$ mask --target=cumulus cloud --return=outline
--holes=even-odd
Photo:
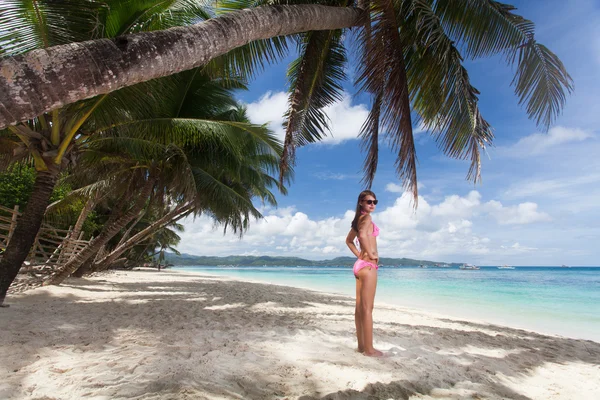
[[[402,186],[395,183],[388,183],[385,188],[385,191],[393,193],[402,193],[404,192],[404,188]]]
[[[388,183],[385,188],[385,191],[393,193],[404,193],[405,189],[400,185],[396,183]],[[418,181],[417,186],[418,190],[425,188],[424,184]]]
[[[480,256],[500,251],[502,243],[491,240],[485,233],[490,223],[501,225],[512,224],[529,224],[550,220],[549,215],[538,210],[536,203],[524,203],[506,206],[494,200],[483,203],[479,192],[473,191],[464,196],[451,195],[434,205],[419,196],[419,207],[415,210],[412,203],[412,195],[405,193],[397,198],[392,206],[378,210],[372,217],[383,231],[378,242],[381,254],[387,257],[406,257],[428,259],[448,259],[453,257]],[[320,259],[351,255],[344,244],[354,213],[351,209],[338,216],[314,220],[307,214],[292,208],[276,210],[265,208],[263,212],[265,218],[254,222],[242,240],[231,234],[222,235],[213,225],[210,219],[203,216],[193,220],[189,218],[183,221],[186,230],[183,234],[179,250],[186,253],[224,256],[234,254],[252,254],[296,256],[309,259]]]
[[[521,203],[517,205],[508,207],[503,206],[500,202],[493,200],[486,203],[485,207],[489,213],[491,215],[496,219],[498,223],[502,225],[521,224],[528,224],[538,222],[550,221],[551,217],[546,213],[537,211],[538,206],[536,203],[530,202]]]
[[[330,130],[320,143],[338,144],[346,140],[356,139],[365,120],[368,114],[368,110],[366,106],[362,104],[353,105],[350,94],[345,93],[341,101],[339,101],[325,108],[325,113],[329,119],[329,126]],[[284,115],[288,108],[288,94],[284,92],[266,92],[258,101],[247,104],[248,116],[252,122],[262,124],[269,123],[269,127],[273,130],[278,138],[283,141],[285,135],[285,131],[283,126],[284,120]]]
[[[557,126],[552,128],[546,133],[535,133],[520,139],[518,142],[511,146],[498,148],[498,153],[502,155],[519,157],[531,155],[536,155],[544,153],[551,149],[564,144],[575,142],[580,142],[593,137],[593,133],[576,128],[570,128]]]

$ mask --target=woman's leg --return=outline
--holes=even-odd
[[[377,282],[377,269],[367,267],[362,269],[358,273],[358,277],[361,282],[360,305],[360,311],[362,330],[362,339],[364,347],[364,354],[368,356],[380,356],[384,354],[373,347],[373,324],[372,313],[374,305],[374,300]]]
[[[355,317],[356,333],[358,345],[358,352],[364,353],[364,348],[362,336],[363,331],[362,324],[361,303],[361,299],[362,283],[360,279],[356,278],[356,298]]]

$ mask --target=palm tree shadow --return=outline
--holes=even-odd
[[[460,328],[377,322],[375,336],[399,352],[374,363],[355,353],[352,346],[353,326],[353,303],[346,297],[307,291],[290,287],[217,280],[217,278],[192,276],[184,281],[166,282],[160,279],[137,282],[121,282],[93,280],[69,280],[63,289],[52,291],[41,289],[19,296],[13,307],[0,314],[0,325],[12,328],[3,332],[0,353],[8,379],[0,388],[1,398],[19,398],[30,385],[29,375],[43,372],[52,375],[52,369],[80,368],[91,378],[80,382],[81,393],[102,395],[128,384],[127,395],[135,398],[157,393],[172,398],[219,396],[223,398],[272,399],[293,395],[305,399],[404,399],[416,395],[456,392],[465,382],[493,398],[528,399],[494,378],[499,374],[516,378],[530,375],[538,367],[548,363],[566,364],[573,361],[599,366],[600,348],[599,343],[546,336],[502,327],[494,327],[495,334],[467,324]],[[390,373],[397,377],[388,383],[372,382],[361,390],[346,389],[326,394],[320,392],[324,377],[315,372],[312,376],[297,378],[300,363],[307,365],[319,364],[329,369],[354,368]],[[315,344],[309,342],[302,360],[290,360],[267,348],[266,342],[276,343],[285,350],[303,336],[315,337]],[[68,354],[72,365],[58,359],[52,367],[43,363],[45,356],[63,352]],[[115,370],[107,373],[105,365],[94,366],[99,360]],[[349,338],[340,343],[340,335]],[[133,352],[124,347],[140,348]],[[320,347],[333,349],[326,353]]]

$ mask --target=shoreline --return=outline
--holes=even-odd
[[[533,322],[526,326],[521,323],[514,321],[502,321],[494,317],[487,319],[474,312],[461,314],[454,308],[447,310],[436,310],[436,306],[433,302],[419,306],[397,302],[382,300],[379,293],[375,300],[375,309],[382,306],[395,307],[405,311],[417,313],[426,314],[433,318],[442,318],[473,323],[516,329],[532,332],[537,334],[577,340],[585,340],[600,343],[600,337],[584,335],[585,336],[576,336],[577,327],[573,327],[564,331],[559,333],[549,328],[544,328]],[[209,271],[185,271],[186,266],[174,266],[174,269],[170,268],[168,270],[189,274],[203,274],[215,277],[234,280],[242,282],[277,285],[296,288],[315,292],[325,294],[345,296],[354,300],[354,297],[341,291],[332,291],[325,289],[317,289],[304,285],[287,282],[268,282],[263,280],[237,277],[217,274]]]
[[[347,296],[287,286],[246,281],[201,273],[167,269],[159,272],[155,270],[121,271],[84,279],[70,279],[60,286],[38,288],[9,297],[10,308],[0,311],[0,356],[4,361],[1,366],[0,398],[123,399],[326,399],[431,399],[435,398],[532,399],[593,399],[600,390],[600,344],[592,341],[572,339],[473,321],[459,320],[403,307],[378,303],[374,313],[375,344],[388,355],[382,359],[372,359],[355,352],[353,311],[355,302]]]

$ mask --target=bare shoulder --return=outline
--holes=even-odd
[[[358,223],[359,231],[361,228],[368,227],[372,221],[370,214],[364,214],[366,215],[361,215],[359,218]]]
[[[372,218],[370,214],[364,214],[359,217],[359,224],[362,223],[371,222]]]

